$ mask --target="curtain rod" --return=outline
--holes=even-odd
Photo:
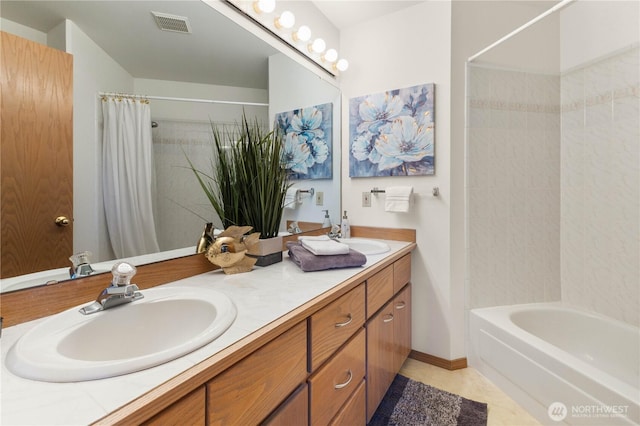
[[[146,99],[151,100],[165,100],[170,101],[189,102],[206,103],[219,104],[236,105],[259,106],[269,106],[269,103],[248,102],[240,101],[233,101],[215,100],[192,98],[167,97],[163,96],[156,96],[140,95],[120,93],[110,92],[98,92],[99,96],[122,96],[137,97]]]
[[[483,54],[497,46],[540,20],[553,13],[563,8],[576,0],[562,0],[562,1],[538,16],[508,34],[469,58],[468,57],[467,62],[471,62]]]

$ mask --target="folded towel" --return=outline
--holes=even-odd
[[[283,205],[284,209],[296,209],[300,201],[300,194],[298,189],[293,188],[289,188],[286,193],[285,195],[285,199]]]
[[[408,212],[409,210],[410,202],[413,191],[413,187],[409,186],[404,186],[402,187],[389,187],[385,189],[385,211],[392,212]]]
[[[334,255],[349,254],[349,247],[348,245],[331,239],[327,240],[323,240],[301,239],[300,242],[302,246],[315,255],[321,256],[322,255]]]
[[[365,255],[350,248],[349,254],[324,256],[317,256],[307,250],[298,242],[287,242],[288,254],[290,259],[304,271],[308,272],[351,267],[358,267],[364,265],[367,260]]]
[[[332,240],[327,236],[329,235],[321,235],[317,236],[299,236],[298,239],[300,241],[304,240],[315,241],[328,241]]]

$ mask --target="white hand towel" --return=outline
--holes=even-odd
[[[338,242],[333,240],[317,240],[309,239],[305,238],[300,240],[303,247],[315,255],[338,255],[349,254],[349,246],[343,243]]]
[[[408,212],[410,205],[411,197],[413,193],[413,187],[409,186],[403,186],[401,187],[389,187],[385,189],[385,211],[392,212]]]
[[[298,239],[300,241],[304,240],[321,241],[330,241],[331,239],[326,235],[320,235],[318,236],[299,236]]]
[[[289,188],[286,193],[284,203],[284,208],[287,209],[296,209],[299,203],[300,199],[300,194],[298,189],[293,188]]]

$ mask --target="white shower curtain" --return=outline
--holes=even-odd
[[[104,128],[103,133],[103,185],[105,212],[109,238],[116,258],[120,258],[158,252],[159,248],[156,235],[152,201],[153,175],[152,143],[150,106],[148,100],[125,97],[118,97],[104,96],[102,100]]]

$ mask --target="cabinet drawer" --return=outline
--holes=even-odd
[[[367,313],[367,318],[370,318],[374,314],[393,297],[394,291],[394,265],[390,265],[371,277],[366,281]]]
[[[306,321],[303,321],[254,352],[207,383],[207,406],[209,423],[218,425],[247,424],[256,424],[263,420],[281,404],[307,377],[307,358]]]
[[[162,426],[167,425],[194,426],[198,425],[205,426],[205,387],[202,386],[197,389],[143,423],[144,426]]]
[[[314,314],[310,318],[311,345],[310,356],[310,364],[312,373],[325,361],[365,323],[365,289],[363,283]]]
[[[350,397],[363,379],[365,374],[365,333],[363,328],[321,368],[309,379],[310,393],[310,417],[312,425],[326,425],[337,414],[339,410]]]
[[[411,255],[410,253],[397,260],[393,265],[393,277],[394,287],[393,292],[394,294],[401,290],[403,286],[410,281],[411,275]]]
[[[354,425],[366,425],[366,406],[365,381],[363,380],[358,387],[352,396],[333,419],[330,424],[331,426]]]
[[[308,424],[308,385],[305,383],[304,385],[300,385],[298,389],[281,404],[282,405],[264,421],[260,426],[286,426],[295,425],[302,426]]]

